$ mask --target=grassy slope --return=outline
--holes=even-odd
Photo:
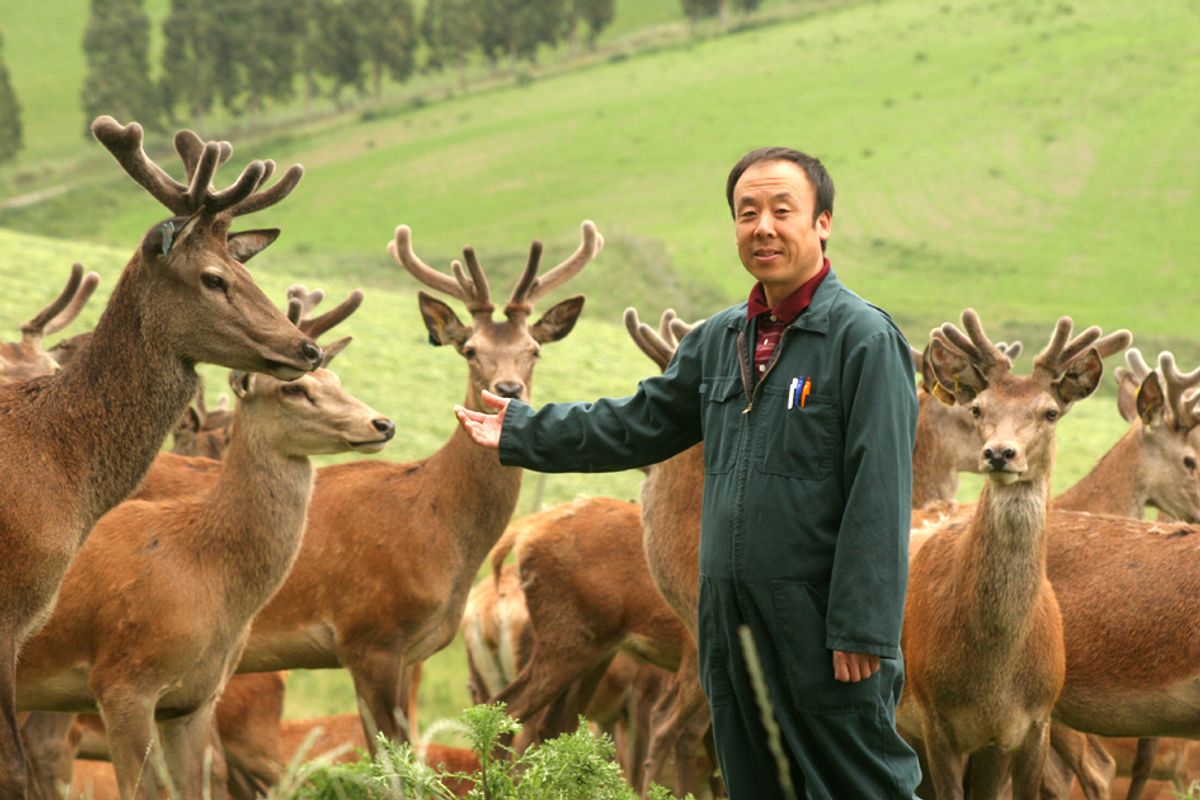
[[[285,228],[285,238],[253,265],[274,295],[294,279],[340,291],[363,284],[369,301],[348,328],[359,341],[338,363],[347,385],[409,427],[387,456],[404,459],[431,452],[451,430],[447,406],[461,398],[463,369],[452,352],[425,347],[408,280],[382,253],[396,223],[413,224],[418,252],[442,264],[469,240],[492,271],[511,275],[532,236],[546,236],[550,261],[570,251],[580,218],[594,217],[609,237],[610,247],[572,286],[590,295],[585,319],[571,338],[549,349],[536,383],[542,400],[624,393],[651,367],[616,327],[619,307],[636,302],[648,316],[669,303],[696,313],[742,295],[745,281],[734,264],[720,185],[730,162],[748,147],[767,142],[797,143],[823,156],[840,185],[832,256],[844,280],[893,312],[916,342],[930,325],[974,304],[998,334],[1021,336],[1035,351],[1061,312],[1108,327],[1129,326],[1147,351],[1170,343],[1191,363],[1199,355],[1185,322],[1199,297],[1188,270],[1200,244],[1200,159],[1192,141],[1200,110],[1192,101],[1200,87],[1200,22],[1184,3],[1132,8],[1111,0],[1041,11],[1041,4],[900,1],[835,9],[820,16],[590,67],[582,71],[437,103],[365,124],[343,117],[259,145],[239,142],[238,157],[265,155],[306,164],[308,176],[292,198],[254,222]],[[111,245],[70,244],[0,232],[1,317],[12,327],[54,291],[71,259],[81,257],[111,283],[136,237],[162,212],[124,181],[97,147],[71,147],[81,156],[81,188],[35,208],[0,213],[0,224]],[[1108,397],[1082,404],[1063,422],[1058,483],[1064,487],[1092,463],[1123,427]],[[580,491],[632,496],[637,476],[554,476],[547,497],[560,500]],[[450,699],[427,712],[436,717],[463,701],[460,656],[433,693]],[[77,102],[62,91],[56,104]]]

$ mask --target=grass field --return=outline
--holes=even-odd
[[[1200,104],[1200,15],[1193,0],[1134,6],[1114,0],[1081,3],[891,0],[831,5],[799,18],[612,55],[576,69],[540,74],[523,86],[500,84],[446,100],[435,90],[365,121],[359,114],[326,115],[256,140],[236,138],[235,161],[263,156],[306,165],[306,179],[288,200],[248,224],[283,227],[284,237],[251,266],[274,297],[295,280],[339,293],[361,285],[369,299],[346,328],[357,340],[337,364],[347,386],[401,423],[401,434],[384,456],[402,460],[432,453],[453,429],[448,407],[463,396],[465,369],[451,350],[428,348],[414,299],[414,283],[383,252],[396,223],[412,225],[417,250],[429,263],[444,264],[466,243],[475,244],[499,294],[520,266],[531,238],[545,238],[549,263],[572,251],[581,219],[593,218],[609,239],[605,253],[568,287],[589,297],[582,322],[568,339],[549,348],[534,382],[536,401],[626,394],[652,368],[620,328],[620,309],[632,303],[648,318],[669,304],[694,318],[741,298],[748,287],[736,260],[722,189],[728,166],[748,148],[768,143],[796,144],[823,157],[839,190],[830,255],[843,281],[891,312],[916,344],[932,326],[974,305],[997,338],[1021,338],[1036,353],[1064,312],[1083,324],[1131,328],[1145,353],[1172,347],[1186,368],[1200,362],[1200,349],[1188,323],[1200,296],[1194,269],[1200,247]],[[164,212],[122,175],[102,148],[79,137],[77,89],[82,0],[41,3],[36,16],[0,0],[9,64],[25,106],[31,148],[20,163],[0,168],[0,318],[10,331],[56,292],[74,258],[101,272],[107,291],[138,238]],[[1124,428],[1107,387],[1103,396],[1081,404],[1062,422],[1056,486],[1064,487],[1082,475]],[[461,651],[449,650],[426,671],[425,720],[454,713],[466,701]],[[340,677],[296,676],[289,714],[345,711],[350,691]],[[549,477],[544,498],[553,503],[583,493],[635,498],[639,475]],[[612,41],[626,41],[647,25],[671,25],[673,2],[624,0]],[[42,202],[4,208],[6,198],[56,187],[63,190]],[[150,143],[163,163],[175,168],[161,138]]]

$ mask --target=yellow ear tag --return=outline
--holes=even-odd
[[[954,393],[947,389],[939,382],[935,381],[931,393],[935,398],[944,404],[952,406],[956,403],[956,397]]]

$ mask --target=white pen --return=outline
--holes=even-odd
[[[799,382],[799,377],[794,377],[791,382],[788,393],[787,408],[788,410],[792,410],[794,406],[794,402]]]

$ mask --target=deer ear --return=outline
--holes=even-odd
[[[1091,395],[1099,385],[1103,372],[1103,361],[1097,349],[1093,347],[1069,363],[1062,377],[1053,384],[1053,390],[1064,405],[1068,406]]]
[[[273,243],[280,234],[280,229],[262,229],[232,233],[227,236],[227,248],[229,255],[240,263],[244,263]]]
[[[584,297],[580,295],[565,300],[552,307],[530,330],[532,337],[541,344],[560,340],[569,334],[573,328],[584,306]]]
[[[194,433],[200,430],[202,423],[198,410],[193,406],[189,405],[177,424],[175,431],[177,435],[182,432],[189,432]]]
[[[1117,405],[1119,413],[1124,420],[1131,424],[1139,417],[1137,409],[1137,395],[1140,389],[1140,384],[1131,372],[1119,366],[1114,373],[1117,385]]]
[[[229,384],[233,392],[239,399],[244,399],[249,392],[252,375],[253,374],[237,370],[229,372]]]
[[[987,388],[987,381],[979,371],[966,356],[942,343],[940,340],[934,339],[926,351],[925,360],[926,370],[932,373],[933,379],[931,392],[938,400],[947,405],[966,405]]]
[[[328,345],[322,346],[323,359],[322,362],[322,367],[328,367],[329,363],[347,346],[351,343],[352,337],[347,336]]]
[[[1165,396],[1157,372],[1151,372],[1137,389],[1136,394],[1136,414],[1148,428],[1163,423],[1165,404]]]
[[[445,303],[423,292],[418,291],[419,307],[429,335],[429,343],[435,346],[451,344],[459,346],[466,342],[472,332],[471,328],[462,324],[452,309]]]

